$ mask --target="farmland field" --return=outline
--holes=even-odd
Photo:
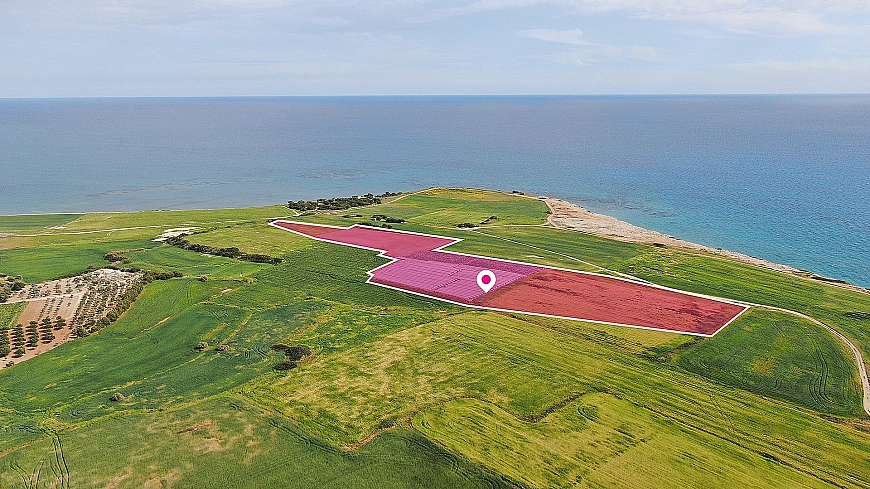
[[[121,266],[168,274],[150,282],[119,319],[97,332],[0,371],[0,488],[281,487],[419,488],[424,487],[869,487],[870,422],[861,405],[862,389],[855,360],[839,339],[818,325],[785,312],[753,307],[712,338],[473,309],[364,283],[367,271],[387,262],[375,252],[314,241],[266,226],[267,219],[295,214],[284,206],[250,209],[108,213],[50,217],[28,223],[0,217],[12,236],[0,237],[0,272],[35,283],[110,264],[103,255],[118,250],[128,259]],[[463,238],[451,250],[587,271],[630,274],[660,285],[742,301],[772,305],[809,315],[839,330],[867,353],[870,348],[870,295],[695,252],[620,242],[545,226],[547,208],[541,201],[497,192],[437,189],[404,196],[376,206],[292,217],[297,220],[346,226],[380,214],[407,220],[393,228]],[[197,226],[189,242],[280,257],[279,264],[258,264],[202,254],[150,241],[167,228]],[[0,327],[9,322],[20,306],[0,305]],[[25,224],[50,236],[23,236]],[[469,230],[455,227],[464,223],[479,224],[494,216],[487,225]],[[287,352],[294,347],[307,353],[293,360]],[[59,234],[73,230],[98,231],[93,235]]]
[[[15,304],[0,304],[0,328],[5,328],[14,326],[17,319],[24,308],[24,304],[20,303]]]

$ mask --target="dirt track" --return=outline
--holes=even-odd
[[[792,274],[807,280],[806,272],[790,267],[734,252],[712,248],[682,240],[636,226],[609,216],[594,213],[566,201],[543,197],[551,212],[547,224],[562,229],[574,230],[623,241],[645,243],[661,243],[673,246],[699,250],[721,255],[746,263]],[[862,351],[844,335],[833,327],[815,318],[799,312],[770,305],[749,303],[750,305],[779,311],[805,319],[826,329],[841,341],[852,353],[857,363],[863,390],[863,407],[866,414],[870,416],[870,381]],[[830,283],[830,285],[848,288],[859,292],[868,293],[867,289],[849,284]]]

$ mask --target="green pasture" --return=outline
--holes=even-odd
[[[191,235],[185,238],[190,242],[219,248],[221,247],[234,246],[246,253],[253,254],[263,254],[278,257],[291,252],[299,250],[312,245],[312,240],[293,233],[270,226],[266,226],[261,223],[253,223],[221,227],[205,232]]]
[[[125,252],[124,255],[130,260],[123,265],[125,266],[165,272],[177,271],[190,276],[206,275],[209,279],[242,279],[269,266],[270,265],[242,261],[224,257],[200,254],[184,250],[168,245],[160,245],[160,246],[138,251]]]
[[[103,259],[105,254],[110,251],[117,250],[150,248],[158,244],[150,241],[109,241],[107,242],[84,243],[72,245],[60,245],[29,248],[20,248],[0,250],[0,272],[13,276],[21,276],[23,280],[29,283],[33,283],[55,279],[84,272],[91,266],[104,266],[110,264]]]
[[[17,319],[24,308],[26,304],[24,303],[15,303],[11,304],[0,304],[0,329],[14,327]]]
[[[319,242],[266,226],[268,218],[291,214],[285,207],[87,214],[63,225],[89,234],[0,238],[0,271],[34,283],[104,264],[105,252],[122,250],[134,267],[183,273],[188,277],[150,283],[121,318],[105,329],[0,372],[0,487],[394,487],[870,487],[866,464],[870,443],[854,361],[838,340],[823,328],[784,313],[754,308],[711,339],[549,318],[477,311],[364,283],[367,271],[386,262],[373,252]],[[830,323],[867,349],[869,295],[699,253],[619,242],[542,226],[547,210],[541,201],[494,192],[439,189],[406,196],[379,206],[295,218],[346,225],[383,214],[408,220],[395,228],[464,238],[452,250],[584,270],[607,268],[667,286],[794,309]],[[150,241],[166,227],[200,226],[190,242],[282,257],[279,265],[264,265],[199,254]],[[285,357],[271,348],[275,343],[306,346],[313,352],[288,371],[273,370]],[[459,222],[478,222],[495,214],[494,224],[471,231],[454,228]],[[19,308],[0,304],[0,325]]]
[[[162,228],[189,227],[204,227],[251,222],[265,222],[269,219],[277,217],[291,216],[295,213],[284,206],[271,206],[252,208],[237,208],[205,210],[174,210],[109,213],[90,213],[83,216],[68,225],[64,231],[85,231],[154,226]]]
[[[516,486],[506,479],[441,448],[415,431],[404,429],[388,432],[354,453],[347,453],[325,445],[292,423],[234,398],[222,398],[168,412],[136,413],[49,436],[32,445],[0,457],[0,487],[32,487],[21,482],[39,482],[39,487],[56,487],[137,489],[145,487],[226,487],[303,489],[321,487],[357,489],[464,488],[491,489]]]
[[[22,215],[0,216],[0,233],[26,233],[49,232],[52,227],[62,226],[82,216],[82,214],[36,214],[32,215]]]
[[[583,394],[540,420],[527,422],[492,404],[474,399],[459,399],[430,408],[414,419],[414,426],[425,435],[454,452],[465,454],[469,460],[533,487],[563,488],[574,487],[716,487],[724,481],[743,487],[829,487],[824,482],[766,459],[762,455],[744,451],[713,435],[684,429],[624,400],[602,393]]]
[[[838,415],[857,416],[862,412],[861,399],[861,388],[856,365],[843,345],[828,332],[808,321],[779,312],[755,308],[748,312],[716,336],[696,342],[676,356],[677,363],[689,370],[724,384],[742,388],[767,396],[788,400],[820,411]]]

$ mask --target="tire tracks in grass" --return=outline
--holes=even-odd
[[[866,415],[870,417],[870,381],[862,352],[848,337],[832,326],[804,313],[776,306],[731,299],[742,304],[780,312],[804,319],[826,330],[843,343],[852,354],[857,365],[859,377],[862,388],[862,406]],[[620,272],[562,253],[514,240],[493,235],[474,230],[469,230],[479,234],[547,252],[598,268],[603,271],[646,283],[652,283],[644,279]]]

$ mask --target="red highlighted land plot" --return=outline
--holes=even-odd
[[[369,283],[472,307],[659,330],[706,336],[712,336],[746,310],[747,306],[720,299],[588,272],[581,272],[447,251],[443,248],[459,241],[459,239],[356,225],[346,228],[279,220],[271,223],[275,227],[323,241],[377,251],[380,255],[392,259],[389,263],[369,271]],[[477,274],[482,270],[492,270],[496,279],[495,285],[486,293],[477,284]]]

